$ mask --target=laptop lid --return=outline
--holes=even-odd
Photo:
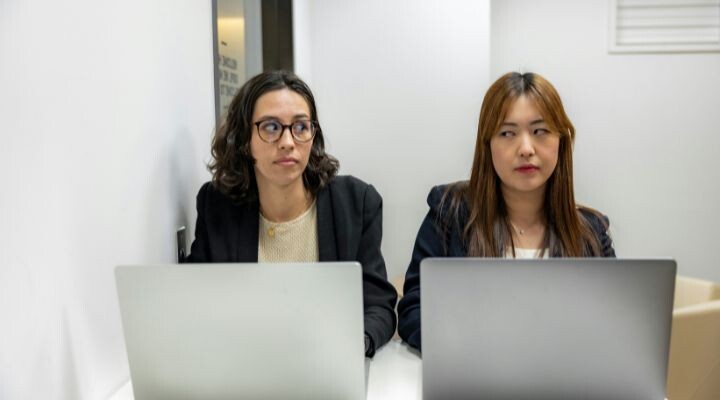
[[[666,379],[676,264],[673,260],[568,259],[524,260],[454,258],[450,259],[424,259],[421,264],[423,391],[425,399],[597,399],[661,400],[665,397]]]
[[[120,307],[135,400],[160,399],[365,399],[365,372],[361,265],[355,262],[298,264],[192,264],[157,266],[118,266],[115,271]]]

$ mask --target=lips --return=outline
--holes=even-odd
[[[526,164],[519,167],[515,168],[515,171],[522,173],[530,173],[535,172],[539,170],[539,167],[536,166],[531,164]]]
[[[284,157],[273,162],[276,164],[285,166],[289,166],[294,165],[298,163],[298,160],[294,158],[290,157]]]

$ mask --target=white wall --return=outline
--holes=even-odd
[[[129,378],[114,285],[113,267],[120,263],[174,262],[174,229],[178,224],[194,221],[194,196],[201,183],[209,178],[204,168],[214,121],[211,22],[211,3],[185,0],[138,1],[74,0],[65,2],[7,0],[0,2],[0,191],[0,399],[103,399]]]
[[[681,274],[720,281],[720,264],[717,255],[717,227],[720,223],[720,170],[717,165],[720,136],[716,122],[720,104],[720,54],[672,54],[608,55],[609,2],[605,0],[546,0],[541,2],[529,0],[496,0],[491,3],[491,70],[492,80],[511,70],[538,72],[550,80],[558,89],[577,131],[575,158],[576,197],[583,203],[594,207],[609,215],[618,255],[626,257],[675,257]]]
[[[407,267],[418,228],[427,210],[425,199],[432,185],[469,178],[478,115],[489,74],[489,1],[417,1],[295,0],[294,5],[294,23],[296,72],[307,80],[315,95],[328,151],[340,160],[342,174],[352,174],[376,186],[384,200],[384,233],[383,248],[390,278],[403,275]]]

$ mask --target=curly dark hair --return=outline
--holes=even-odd
[[[314,97],[308,85],[293,73],[285,71],[272,71],[259,74],[247,81],[240,89],[229,106],[227,115],[215,132],[211,146],[212,161],[207,166],[212,175],[212,182],[215,187],[239,204],[255,201],[258,197],[254,165],[255,161],[250,150],[250,142],[254,128],[252,117],[257,100],[265,93],[281,89],[289,89],[301,95],[309,105],[311,121],[319,121]],[[323,133],[318,122],[310,154],[309,161],[302,175],[305,188],[314,195],[336,176],[339,166],[338,160],[325,152]]]

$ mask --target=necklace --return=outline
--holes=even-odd
[[[278,222],[274,222],[268,219],[264,214],[262,206],[259,207],[261,221],[260,225],[265,228],[265,231],[268,237],[273,238],[278,235],[282,233],[284,229],[287,229],[288,224],[293,224],[302,219],[306,217],[310,212],[315,203],[315,199],[309,199],[309,205],[305,205],[304,208],[305,210],[300,213],[300,215],[292,217],[290,220]]]
[[[525,231],[524,229],[521,229],[516,226],[511,220],[510,223],[515,231],[520,235],[524,235]]]
[[[284,223],[293,221],[299,218],[304,214],[307,213],[310,207],[314,203],[314,199],[306,191],[305,194],[304,203],[298,215],[294,215],[290,217],[287,221],[281,221],[283,220],[277,222],[267,219],[266,214],[263,208],[261,203],[259,206],[259,212],[265,221],[266,220],[268,225],[271,225],[267,229],[267,235],[271,238],[275,237],[277,230],[276,228]]]

